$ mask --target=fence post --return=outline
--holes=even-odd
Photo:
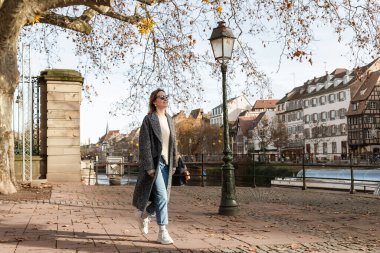
[[[355,190],[354,189],[354,178],[353,171],[352,158],[352,154],[351,151],[349,155],[350,157],[350,169],[351,179],[350,194],[353,194]]]
[[[127,170],[127,183],[128,185],[131,178],[131,165],[129,164],[126,166]]]
[[[204,187],[204,154],[202,153],[201,159],[202,165],[201,163],[202,168],[201,173],[202,174],[201,177],[201,187]]]
[[[89,174],[88,185],[90,186],[91,185],[91,181],[89,180],[91,180],[91,176],[92,164],[91,165],[92,160],[90,158],[90,163]]]
[[[305,166],[304,151],[302,151],[302,163],[303,179],[303,183],[302,190],[306,190],[307,189],[306,184],[306,177]]]
[[[95,162],[96,166],[95,164],[96,171],[95,173],[96,175],[96,180],[95,185],[98,185],[98,156],[96,156],[95,158]]]
[[[252,166],[253,170],[253,183],[252,188],[256,188],[256,184],[255,179],[256,175],[255,177],[255,155],[256,154],[252,153],[252,162],[253,166],[252,164],[253,168]]]

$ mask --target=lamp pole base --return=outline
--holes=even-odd
[[[236,202],[235,203],[228,206],[219,206],[219,211],[217,212],[221,215],[231,216],[235,216],[239,214],[240,210]]]
[[[227,150],[223,159],[225,163],[222,167],[222,189],[221,200],[219,208],[219,214],[224,215],[230,216],[234,216],[239,213],[239,209],[236,198],[235,181],[234,168],[231,162],[232,158],[231,153]]]

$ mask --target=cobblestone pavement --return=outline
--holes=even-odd
[[[175,242],[174,245],[161,245],[155,242],[158,227],[152,222],[148,236],[142,236],[134,219],[134,210],[130,203],[134,186],[86,186],[79,184],[65,184],[54,185],[50,200],[23,201],[19,202],[0,201],[0,253],[43,252],[211,252],[219,253],[240,252],[308,252],[312,253],[331,252],[380,252],[380,198],[369,194],[340,192],[321,190],[303,190],[292,188],[237,188],[237,197],[241,212],[235,217],[221,216],[217,214],[220,198],[220,187],[173,187],[169,210],[170,221],[169,230]]]

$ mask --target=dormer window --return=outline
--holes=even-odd
[[[355,101],[352,105],[353,111],[357,111],[358,107],[358,103],[356,102]]]

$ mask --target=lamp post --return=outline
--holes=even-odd
[[[219,214],[224,215],[236,215],[239,211],[238,205],[236,200],[235,183],[234,168],[232,164],[232,155],[230,147],[229,138],[228,112],[227,105],[226,73],[227,71],[227,62],[231,59],[235,38],[230,28],[226,27],[224,21],[219,21],[217,27],[213,29],[210,39],[210,41],[215,59],[221,64],[222,80],[223,102],[224,147],[223,155],[224,154],[223,159],[224,163],[222,167],[222,194],[219,209]]]

